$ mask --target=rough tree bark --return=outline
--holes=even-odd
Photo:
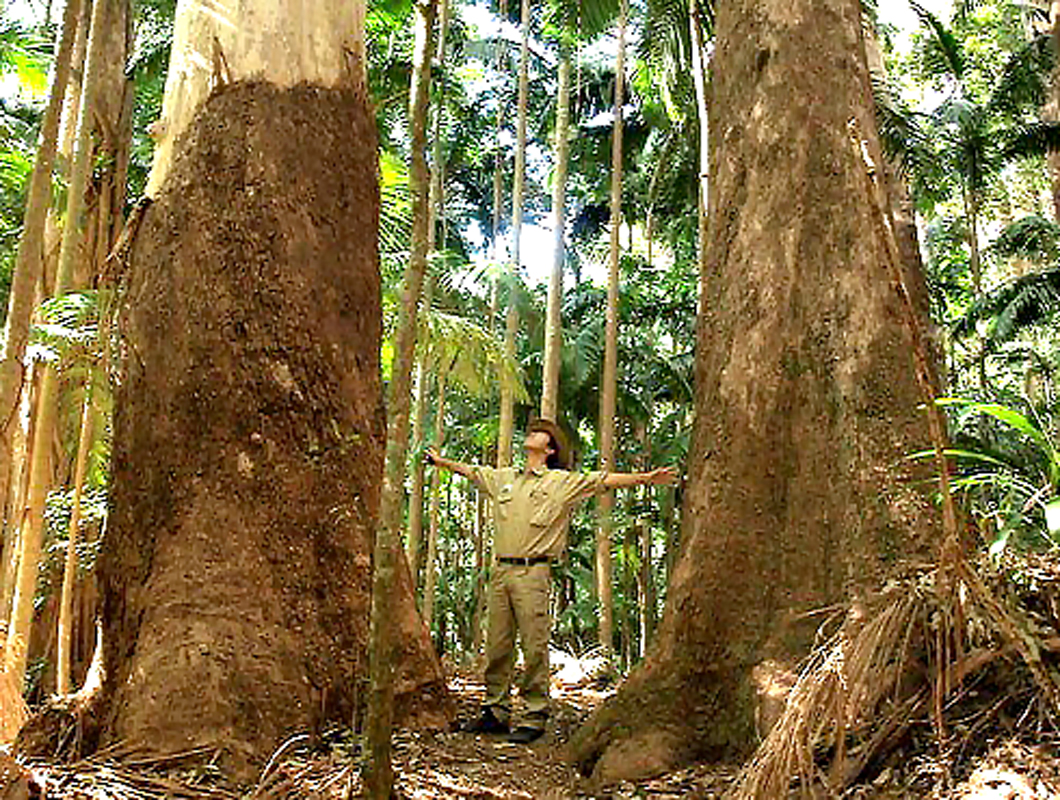
[[[352,720],[364,699],[374,532],[379,512],[385,424],[379,376],[380,306],[376,234],[378,203],[374,126],[363,83],[363,5],[340,2],[243,1],[224,19],[194,1],[180,4],[152,189],[154,200],[144,217],[125,279],[127,357],[116,403],[111,514],[99,566],[103,600],[106,681],[101,698],[102,743],[121,740],[164,752],[213,743],[224,748],[234,774],[246,778],[292,731]],[[386,621],[393,634],[398,719],[413,713],[437,714],[443,678],[413,605],[407,570],[396,569],[396,597]]]
[[[880,577],[890,559],[924,550],[938,529],[930,505],[903,470],[904,457],[929,441],[897,294],[889,278],[883,233],[867,192],[864,165],[849,143],[847,124],[852,117],[869,138],[866,146],[879,164],[857,0],[739,0],[719,5],[709,122],[712,131],[710,218],[697,355],[696,419],[689,461],[681,557],[650,655],[613,700],[592,717],[571,742],[576,761],[600,781],[658,772],[690,759],[740,757],[755,741],[755,711],[767,711],[753,677],[792,667],[811,645],[818,619],[806,613],[851,596]]]

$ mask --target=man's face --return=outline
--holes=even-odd
[[[548,433],[541,431],[531,431],[526,436],[524,443],[524,449],[528,452],[536,450],[547,454],[552,451],[551,444],[551,439]]]

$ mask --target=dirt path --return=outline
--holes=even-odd
[[[474,735],[455,731],[402,731],[395,734],[393,759],[398,797],[425,800],[449,798],[557,800],[561,798],[715,798],[731,784],[736,770],[704,765],[649,781],[612,786],[599,793],[569,765],[565,749],[570,736],[594,708],[611,693],[588,686],[559,686],[552,684],[553,710],[545,736],[530,745],[514,744],[499,736]],[[360,788],[357,764],[358,742],[342,732],[335,732],[314,752],[295,752],[278,761],[264,776],[255,795],[256,800],[296,797],[333,800],[357,795]],[[476,717],[484,691],[482,684],[466,677],[452,678],[449,687],[458,706],[460,721]]]
[[[611,798],[640,797],[665,798],[718,797],[731,782],[734,772],[716,767],[691,769],[656,780],[612,787],[598,796],[567,762],[566,747],[570,736],[590,712],[611,693],[587,687],[558,687],[553,685],[553,710],[546,735],[531,745],[511,744],[502,737],[473,735],[457,732],[403,733],[396,738],[395,765],[399,775],[398,787],[407,798],[469,797],[478,798],[532,798],[536,799],[607,797]],[[484,691],[482,685],[465,679],[455,679],[450,686],[459,703],[462,720],[475,716]]]

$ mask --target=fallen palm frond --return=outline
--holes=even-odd
[[[838,796],[909,738],[910,727],[930,732],[941,760],[954,757],[943,752],[943,742],[978,743],[965,730],[971,717],[981,730],[996,722],[1008,701],[1018,696],[1026,705],[1040,708],[1037,717],[1025,710],[1022,725],[1040,725],[1029,737],[1041,736],[1041,725],[1054,732],[1059,718],[1056,670],[1043,655],[1059,647],[1056,614],[1032,614],[1007,590],[1013,585],[1002,579],[995,591],[965,562],[956,581],[934,568],[895,582],[864,610],[853,608],[841,630],[811,655],[789,695],[784,712],[743,771],[734,796],[741,798],[786,797],[793,789],[805,796]],[[1008,671],[1005,679],[973,693],[964,689],[971,678],[1001,664]],[[1037,565],[1053,578],[1051,589],[1060,589],[1060,564],[1050,569]],[[1057,597],[1049,596],[1042,605],[1057,611]],[[977,705],[973,711],[961,705],[971,697]],[[1040,573],[1035,580],[1038,591],[1043,583]],[[1015,670],[1023,679],[1011,679]]]
[[[179,753],[160,755],[145,754],[119,745],[98,751],[93,757],[68,764],[29,762],[24,765],[34,787],[44,797],[61,797],[76,800],[237,800],[242,794],[209,783],[208,771],[202,764],[203,760],[217,751],[213,748],[197,748]],[[183,770],[179,769],[183,762],[190,764]]]
[[[0,670],[0,744],[7,744],[14,740],[29,715],[28,710],[23,700],[18,682],[14,675],[5,670]]]
[[[787,699],[785,710],[743,772],[737,791],[738,798],[784,797],[793,780],[806,787],[832,787],[845,781],[853,766],[864,761],[869,753],[847,748],[847,733],[862,726],[867,715],[875,711],[893,690],[909,666],[910,648],[916,626],[925,614],[925,592],[908,592],[902,587],[888,592],[880,610],[868,620],[860,621],[854,615],[831,640],[813,652]],[[822,746],[831,748],[836,752],[830,770],[820,764],[817,755]],[[896,711],[907,705],[891,696],[889,705]],[[883,731],[894,727],[885,723]]]

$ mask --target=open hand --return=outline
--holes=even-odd
[[[647,482],[652,485],[668,485],[676,483],[679,479],[679,475],[676,469],[672,467],[659,467],[647,473]]]

